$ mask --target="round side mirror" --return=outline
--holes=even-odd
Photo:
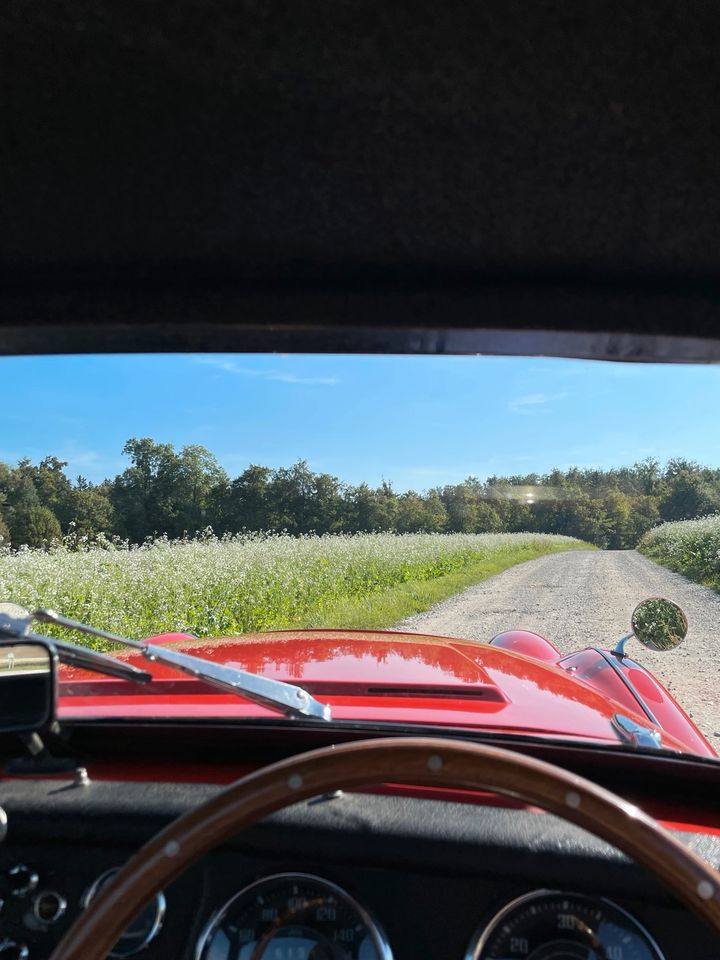
[[[33,617],[25,608],[10,602],[0,602],[0,630],[5,629],[16,634],[24,635],[28,633]]]
[[[636,606],[631,618],[632,631],[643,646],[654,651],[665,651],[674,649],[685,639],[688,629],[688,621],[684,612],[677,604],[664,598],[654,597],[641,602]]]

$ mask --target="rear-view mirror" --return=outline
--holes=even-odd
[[[56,660],[54,652],[49,646],[38,641],[22,639],[18,641],[0,641],[0,732],[30,732],[41,729],[53,719],[55,707],[56,675]]]

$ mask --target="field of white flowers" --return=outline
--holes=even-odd
[[[74,550],[60,544],[48,552],[27,549],[0,552],[0,599],[18,603],[28,608],[51,607],[71,617],[138,639],[162,631],[187,631],[203,637],[323,623],[323,614],[340,601],[367,598],[400,584],[431,580],[468,567],[484,559],[507,558],[507,565],[543,553],[582,545],[572,538],[538,534],[374,534],[310,536],[258,535],[217,538],[209,534],[196,540],[170,541],[162,539],[139,547],[117,544]]]
[[[720,589],[720,514],[699,519],[666,523],[659,526],[648,532],[641,540],[638,548],[642,553],[674,570],[702,583]]]

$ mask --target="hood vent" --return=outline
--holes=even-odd
[[[373,697],[466,700],[501,703],[507,703],[507,699],[497,687],[491,684],[463,684],[459,685],[439,684],[413,684],[391,683],[386,684],[316,682],[304,680],[303,687],[314,695],[327,696]]]

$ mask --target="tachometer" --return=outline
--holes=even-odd
[[[526,895],[507,905],[473,940],[468,949],[466,960],[663,960],[662,954],[646,930],[631,916],[609,900],[551,891],[538,891]]]
[[[338,886],[314,876],[302,874],[279,874],[262,879],[240,891],[217,912],[201,935],[196,954],[196,960],[321,960],[392,960],[391,952],[382,931],[363,908]]]

